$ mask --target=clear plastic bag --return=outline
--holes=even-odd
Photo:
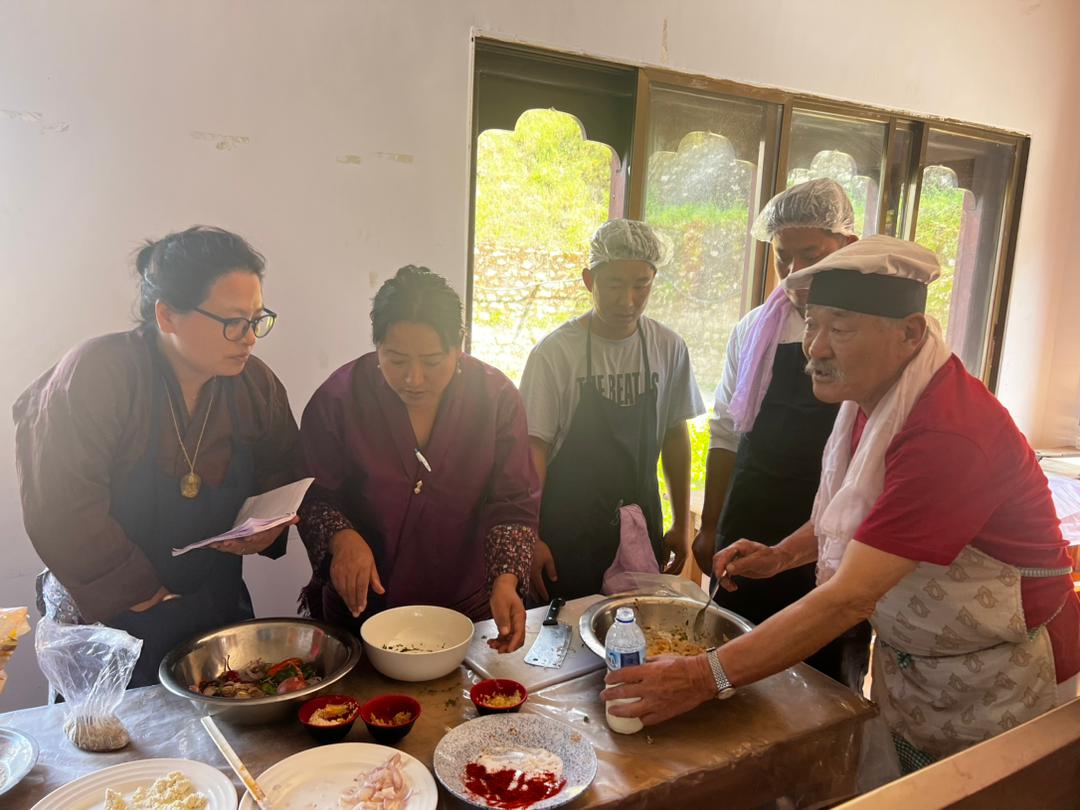
[[[116,713],[141,651],[143,642],[120,630],[100,625],[68,625],[58,623],[47,617],[37,623],[35,644],[39,665],[53,689],[62,695],[68,707],[68,714],[64,729],[70,740],[79,748],[90,751],[108,751],[123,748],[130,740]]]

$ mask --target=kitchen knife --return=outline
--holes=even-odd
[[[565,601],[561,596],[552,600],[540,631],[524,659],[527,664],[548,668],[559,668],[563,665],[572,637],[572,627],[557,621],[557,616]]]

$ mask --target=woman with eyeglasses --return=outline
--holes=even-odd
[[[105,622],[145,641],[131,686],[156,683],[159,660],[183,638],[253,616],[251,599],[242,579],[242,555],[256,553],[275,558],[284,554],[287,530],[280,527],[241,541],[226,542],[174,557],[171,550],[228,530],[245,499],[291,481],[299,435],[282,383],[252,352],[274,325],[276,314],[264,306],[262,290],[264,259],[243,238],[220,229],[198,226],[146,244],[137,254],[140,326],[131,331],[96,337],[74,348],[26,390],[14,405],[17,462],[26,532],[48,569],[38,578],[39,610],[67,623]]]
[[[445,279],[424,267],[406,266],[380,287],[370,311],[375,350],[339,368],[321,385],[303,412],[301,432],[305,474],[316,478],[300,511],[300,532],[312,563],[313,578],[301,595],[302,609],[313,617],[357,631],[364,618],[384,608],[416,604],[439,605],[457,610],[476,620],[494,618],[500,634],[488,644],[502,653],[521,647],[525,630],[524,590],[527,586],[539,517],[540,485],[530,456],[524,406],[515,387],[500,371],[462,352],[462,302]]]

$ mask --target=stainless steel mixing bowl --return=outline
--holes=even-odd
[[[299,704],[343,679],[360,662],[361,650],[358,641],[347,631],[302,618],[269,618],[252,620],[226,626],[182,643],[167,654],[159,666],[159,678],[163,686],[173,694],[189,699],[205,712],[234,723],[253,724],[280,721],[295,712]],[[190,685],[219,677],[227,668],[240,668],[257,659],[273,663],[295,656],[307,662],[313,661],[325,677],[318,683],[290,693],[247,699],[209,697],[191,691]]]
[[[701,636],[694,639],[692,629],[694,620],[703,603],[689,597],[620,594],[597,602],[583,613],[579,621],[580,634],[586,645],[600,657],[604,657],[604,639],[608,630],[614,622],[617,608],[627,606],[634,608],[639,626],[685,634],[691,641],[695,641],[708,648],[718,646],[735,637],[749,632],[754,627],[751,623],[737,614],[712,603],[707,611]]]

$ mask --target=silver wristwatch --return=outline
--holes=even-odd
[[[707,652],[706,656],[712,673],[717,691],[716,699],[723,700],[732,696],[736,691],[723,668],[719,660],[716,647]]]

